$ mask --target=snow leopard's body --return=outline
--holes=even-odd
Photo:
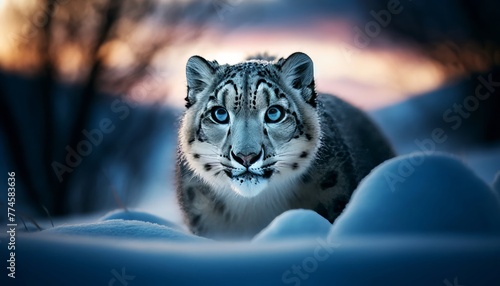
[[[277,216],[286,210],[300,208],[314,210],[331,222],[341,213],[360,180],[376,166],[393,155],[391,148],[384,138],[363,112],[335,97],[327,95],[317,95],[314,89],[313,66],[309,56],[296,52],[288,58],[276,62],[250,61],[235,65],[220,65],[216,62],[209,62],[198,56],[191,57],[187,65],[187,78],[188,84],[187,109],[183,117],[179,134],[179,144],[177,174],[177,193],[179,202],[189,228],[193,233],[204,236],[222,238],[251,237],[267,225]]]

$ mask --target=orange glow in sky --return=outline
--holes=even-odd
[[[372,109],[400,101],[410,96],[419,94],[434,89],[443,83],[445,76],[436,64],[413,51],[409,49],[391,47],[386,49],[358,49],[347,46],[341,38],[315,34],[297,33],[293,31],[268,29],[268,30],[237,29],[232,31],[207,30],[196,42],[188,43],[171,50],[162,56],[158,68],[161,69],[160,63],[171,62],[166,73],[168,77],[168,86],[162,87],[168,89],[169,96],[166,100],[171,104],[181,106],[186,93],[185,64],[190,56],[199,55],[209,60],[216,60],[221,64],[234,64],[244,60],[248,56],[264,52],[280,57],[285,57],[296,51],[306,52],[313,60],[315,65],[316,86],[318,92],[335,94],[364,109]]]
[[[204,27],[200,36],[191,41],[171,44],[156,55],[153,60],[154,69],[158,71],[160,80],[156,80],[157,84],[140,100],[151,101],[161,101],[179,107],[184,105],[183,99],[186,92],[185,65],[191,55],[200,55],[209,60],[216,60],[221,64],[234,64],[242,61],[249,56],[265,53],[279,57],[286,57],[294,52],[300,51],[308,54],[314,60],[317,92],[335,94],[364,109],[373,109],[394,103],[439,87],[446,81],[446,74],[435,62],[408,47],[404,47],[388,41],[384,46],[384,39],[379,38],[377,48],[371,45],[361,50],[345,43],[352,42],[351,30],[354,25],[343,19],[324,19],[309,23],[303,30],[296,27],[258,27],[249,25],[221,28],[222,25],[211,25]],[[22,25],[17,22],[27,17],[11,17],[1,6],[7,6],[7,2],[0,1],[0,53],[0,67],[14,69],[19,62],[36,63],[36,59],[30,59],[31,53],[20,54],[10,40],[12,35],[22,34]],[[135,59],[130,44],[115,39],[101,47],[100,52],[105,53],[104,63],[116,69],[126,70]],[[57,63],[62,74],[70,74],[83,69],[79,68],[85,60],[78,46],[66,45],[57,55]],[[134,39],[132,44],[141,45],[140,36],[138,41]],[[182,26],[177,29],[181,32],[190,27]],[[144,31],[144,37],[152,36]]]

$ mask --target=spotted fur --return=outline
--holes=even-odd
[[[377,129],[361,111],[333,96],[316,94],[314,86],[313,63],[305,53],[295,53],[287,58],[274,61],[252,60],[234,65],[220,65],[215,61],[210,62],[196,55],[189,59],[186,70],[188,86],[187,104],[179,132],[179,144],[177,174],[177,196],[188,226],[193,233],[204,236],[218,238],[251,237],[268,224],[276,216],[289,209],[300,208],[313,209],[332,222],[340,214],[358,183],[373,167],[393,156],[391,148]]]

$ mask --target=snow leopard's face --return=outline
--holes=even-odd
[[[219,65],[215,62],[209,62],[198,56],[191,57],[187,64],[188,95],[186,99],[188,108],[184,115],[180,132],[181,149],[190,168],[201,178],[220,192],[231,190],[244,197],[252,197],[271,188],[282,187],[284,183],[292,183],[302,176],[313,160],[319,145],[320,129],[318,116],[316,110],[316,95],[314,90],[313,67],[311,59],[303,53],[296,53],[287,58],[276,62],[250,61],[234,65]]]

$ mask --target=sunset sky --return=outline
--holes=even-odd
[[[159,101],[181,107],[186,93],[185,64],[191,55],[200,55],[209,60],[216,60],[221,64],[227,63],[232,64],[237,63],[252,55],[264,53],[278,57],[286,57],[296,51],[305,52],[314,60],[317,91],[335,94],[365,109],[375,109],[436,88],[445,82],[447,77],[439,65],[421,54],[410,45],[405,45],[386,37],[383,26],[365,47],[357,48],[353,43],[357,28],[363,29],[366,17],[371,21],[370,12],[347,1],[318,1],[313,4],[303,1],[263,0],[248,2],[233,0],[229,1],[212,1],[205,14],[186,13],[194,18],[207,17],[201,26],[193,26],[194,19],[176,25],[180,35],[191,30],[202,30],[194,39],[187,41],[173,41],[153,58],[152,62],[160,80],[139,100],[150,101]],[[0,0],[0,37],[5,37],[0,43],[0,67],[10,69],[25,63],[29,70],[29,61],[36,61],[31,53],[20,53],[11,42],[17,35],[25,33],[25,23],[35,22],[25,13],[31,9],[40,13],[35,0],[7,4]],[[133,46],[141,46],[145,38],[152,37],[164,28],[153,19],[140,26],[127,27],[127,42],[115,40],[104,45],[101,52],[105,55],[105,63],[119,70],[126,70],[128,65],[134,61]],[[82,72],[81,64],[85,59],[79,46],[66,44],[56,54],[59,71],[69,79]],[[14,14],[8,9],[9,5],[17,7],[19,14]],[[35,26],[34,36],[44,28]],[[404,11],[392,17],[404,17]],[[57,31],[52,37],[58,37]]]
[[[248,3],[240,0],[232,0],[226,5],[213,5],[215,16],[206,24],[200,37],[191,42],[184,43],[163,54],[156,61],[157,69],[162,70],[167,80],[165,85],[158,88],[162,91],[168,90],[167,102],[181,106],[185,95],[185,64],[190,56],[199,55],[209,60],[216,60],[221,64],[235,64],[252,55],[264,53],[278,57],[286,57],[295,51],[306,52],[314,60],[317,91],[335,94],[365,109],[373,109],[403,100],[411,96],[420,94],[440,86],[447,79],[444,71],[434,62],[421,54],[411,46],[398,43],[385,37],[383,29],[362,49],[352,45],[356,27],[363,29],[363,20],[357,19],[368,16],[370,11],[362,12],[363,7],[357,7],[348,1],[318,1],[313,4],[305,1],[261,0]],[[394,16],[405,17],[403,13]]]
[[[380,107],[435,88],[443,82],[444,76],[437,66],[432,62],[410,49],[391,47],[376,49],[360,49],[352,48],[352,53],[349,52],[349,47],[343,39],[335,35],[336,30],[346,23],[317,23],[317,28],[324,30],[320,32],[314,31],[315,27],[302,31],[296,31],[279,28],[242,28],[231,31],[226,31],[218,29],[208,30],[200,39],[171,51],[161,62],[169,62],[169,80],[172,84],[170,101],[177,105],[184,96],[185,90],[185,64],[190,56],[196,54],[211,60],[217,60],[220,64],[224,63],[235,64],[249,56],[264,52],[280,57],[285,57],[298,50],[306,53],[314,60],[317,89],[319,92],[332,93],[340,96],[361,107],[370,109]]]

